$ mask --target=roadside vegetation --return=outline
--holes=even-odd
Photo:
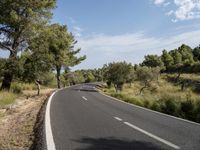
[[[84,56],[77,56],[81,49],[76,47],[75,49],[77,41],[72,33],[69,31],[67,26],[56,23],[51,23],[53,9],[56,7],[56,0],[41,1],[37,0],[32,1],[30,0],[0,0],[0,52],[5,51],[7,55],[0,55],[0,149],[31,149],[31,145],[34,145],[35,132],[38,119],[38,114],[47,97],[50,91],[56,88],[60,88],[65,85],[61,84],[61,77],[64,70],[70,71],[70,67],[77,65],[87,58]],[[39,137],[36,141],[40,140]],[[38,149],[33,147],[32,149]]]
[[[23,94],[19,95],[15,98],[11,108],[9,107],[3,112],[1,112],[4,109],[0,109],[0,148],[2,150],[7,150],[11,149],[13,150],[42,149],[41,145],[38,147],[39,142],[41,143],[42,141],[42,130],[40,130],[43,119],[45,104],[49,96],[53,90],[54,89],[42,89],[41,92],[40,96],[36,96],[36,91],[28,90],[24,91]],[[8,106],[6,101],[6,105],[4,102],[3,106],[7,106]],[[6,93],[5,97],[9,95],[6,94],[11,94],[11,91],[10,93]],[[37,135],[39,131],[40,135]]]
[[[101,89],[104,93],[122,100],[127,102],[171,115],[197,122],[200,122],[200,75],[200,46],[194,48],[194,49],[184,44],[176,49],[168,51],[164,49],[160,56],[156,55],[146,55],[143,62],[139,64],[134,65],[126,62],[115,62],[106,64],[101,68],[97,69],[83,70],[78,70],[74,72],[65,72],[63,76],[63,82],[67,82],[68,84],[73,83],[102,82],[106,86],[102,89]],[[68,76],[71,78],[64,78],[64,77]]]
[[[106,94],[124,101],[130,103],[147,108],[157,111],[165,113],[171,115],[190,120],[197,122],[200,122],[200,101],[199,94],[194,93],[191,88],[184,91],[181,90],[180,86],[177,86],[172,83],[167,82],[164,77],[161,76],[158,80],[158,83],[152,83],[151,87],[150,87],[146,89],[140,95],[140,90],[143,86],[139,81],[135,81],[134,84],[130,85],[129,84],[125,84],[122,91],[117,93],[116,92],[114,87],[109,87],[107,86],[102,89],[101,90]]]
[[[30,148],[30,144],[33,144],[33,137],[34,123],[36,123],[38,113],[48,94],[41,95],[43,90],[50,90],[81,83],[100,82],[106,86],[101,90],[107,94],[125,101],[131,103],[157,111],[187,119],[198,122],[200,122],[200,100],[199,96],[200,92],[200,46],[192,48],[184,44],[176,49],[168,51],[164,49],[161,55],[146,55],[142,64],[133,64],[125,62],[114,62],[106,64],[101,68],[95,69],[81,70],[71,71],[71,67],[79,64],[86,59],[86,56],[79,56],[81,49],[76,47],[77,41],[66,25],[61,25],[57,23],[52,24],[51,19],[53,14],[52,12],[56,5],[56,0],[41,1],[39,0],[32,1],[28,0],[19,1],[13,0],[0,0],[0,51],[7,51],[9,55],[0,59],[0,123],[3,134],[0,133],[0,147],[5,147],[5,149],[25,149]],[[25,143],[25,147],[20,147],[20,140],[19,135],[24,132],[27,133],[23,138]],[[15,127],[14,126],[21,115],[22,125]],[[2,128],[8,126],[8,132],[3,132]],[[18,132],[14,135],[11,133],[13,130]],[[11,121],[1,123],[7,119]],[[23,98],[22,102],[18,99]],[[6,135],[10,135],[7,139]]]
[[[16,98],[17,98],[18,95],[10,92],[2,91],[4,92],[0,92],[0,107],[1,109],[9,105],[14,103]]]

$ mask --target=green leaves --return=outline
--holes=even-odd
[[[0,34],[5,38],[0,43],[5,46],[0,47],[6,49],[5,47],[7,47],[12,48],[13,51],[17,51],[21,44],[25,40],[29,39],[32,36],[34,36],[35,30],[36,28],[44,26],[48,21],[49,20],[51,15],[52,15],[51,11],[55,6],[55,0],[42,0],[44,1],[36,0],[22,0],[24,1],[18,0],[1,0],[0,3]],[[5,41],[10,41],[9,43]],[[7,49],[8,50],[10,51],[10,49]]]
[[[119,62],[117,63],[110,63],[107,67],[105,74],[105,78],[107,81],[108,82],[113,83],[115,85],[116,91],[118,90],[122,90],[122,88],[123,84],[130,80],[130,74],[132,70],[132,65],[130,64],[125,63],[127,62]]]
[[[162,67],[163,65],[163,63],[160,57],[156,55],[148,55],[144,57],[146,58],[145,59],[142,64],[143,66],[154,67]]]

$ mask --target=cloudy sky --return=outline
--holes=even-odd
[[[68,25],[69,30],[73,32],[78,42],[77,46],[82,48],[81,55],[86,55],[88,59],[73,69],[81,69],[101,67],[106,63],[116,61],[121,61],[125,60],[132,63],[140,63],[145,55],[150,54],[160,54],[164,48],[168,50],[179,47],[183,43],[184,43],[194,47],[200,44],[200,0],[66,0],[58,0],[58,4],[57,8],[54,12],[53,22],[57,22]]]

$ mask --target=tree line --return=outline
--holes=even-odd
[[[53,24],[51,23],[51,19],[53,14],[52,12],[56,5],[56,0],[46,0],[42,1],[38,0],[0,0],[0,50],[9,52],[8,58],[0,58],[0,75],[2,83],[1,86],[1,90],[9,90],[14,79],[25,82],[36,82],[37,85],[40,85],[41,79],[46,74],[56,72],[57,85],[60,89],[60,78],[63,68],[68,68],[72,66],[76,65],[82,62],[87,56],[77,57],[77,55],[81,50],[75,48],[76,40],[72,33],[68,29],[66,25],[61,25],[57,23]]]
[[[169,51],[163,50],[161,55],[146,55],[142,63],[133,65],[131,63],[123,62],[116,62],[105,64],[102,68],[96,69],[78,70],[74,72],[67,71],[62,75],[65,76],[62,81],[68,84],[84,83],[91,82],[106,82],[108,86],[113,85],[117,91],[121,91],[125,83],[131,84],[135,80],[139,81],[143,85],[139,93],[141,94],[145,88],[151,88],[151,84],[153,81],[157,81],[161,73],[178,73],[177,79],[181,73],[195,73],[200,72],[200,46],[198,46],[192,49],[192,48],[184,44],[176,49],[174,49]]]

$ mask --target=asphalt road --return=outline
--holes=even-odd
[[[93,84],[85,84],[58,91],[52,98],[50,109],[50,119],[53,138],[56,150],[171,150],[175,149],[188,150],[200,150],[200,125],[191,123],[174,118],[137,107],[129,105],[105,96],[95,91]]]

